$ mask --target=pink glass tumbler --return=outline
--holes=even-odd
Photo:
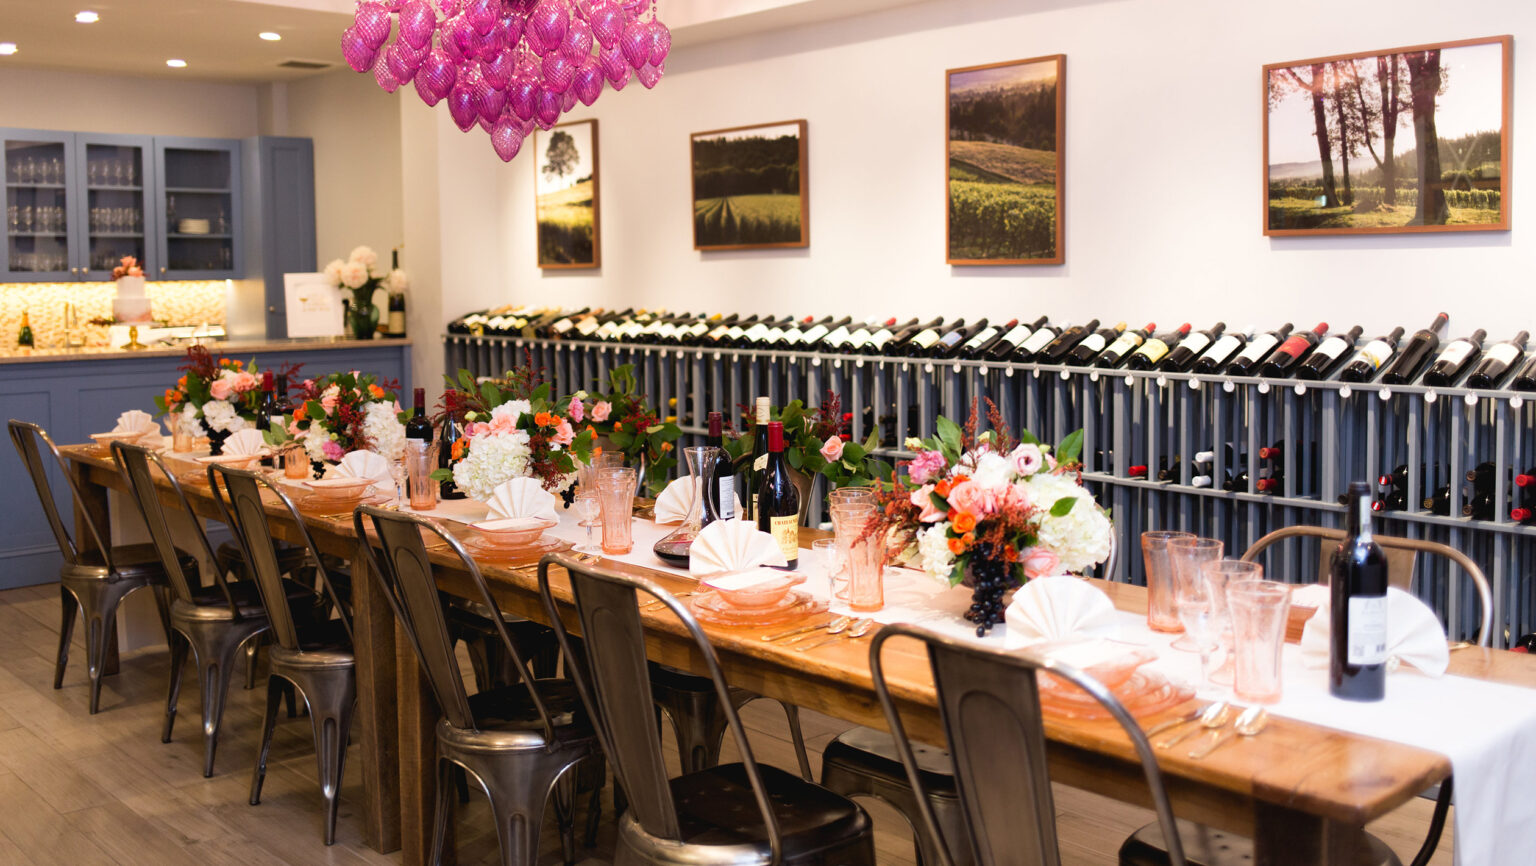
[[[636,469],[628,468],[604,468],[599,470],[597,485],[601,511],[602,533],[602,551],[608,555],[620,555],[629,553],[633,547],[632,525],[633,521],[633,502],[637,481]]]
[[[1177,602],[1177,589],[1172,565],[1169,558],[1168,541],[1177,538],[1194,538],[1193,533],[1174,531],[1146,531],[1141,534],[1141,542],[1148,595],[1148,626],[1154,631],[1172,633],[1183,632],[1183,627],[1178,617]]]
[[[1268,704],[1278,702],[1282,695],[1281,668],[1282,651],[1290,605],[1290,587],[1282,583],[1260,580],[1247,580],[1227,585],[1227,605],[1233,621],[1235,670],[1234,677],[1234,692],[1239,701]]]
[[[849,606],[851,610],[862,612],[878,611],[884,607],[883,575],[885,558],[884,534],[876,530],[876,521],[872,513],[868,518],[861,519],[850,516],[843,519],[850,536],[847,559],[849,575]]]

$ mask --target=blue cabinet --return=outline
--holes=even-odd
[[[5,246],[0,261],[0,281],[62,282],[75,279],[79,271],[81,251],[71,236],[82,220],[78,204],[69,192],[76,187],[75,133],[9,129],[0,129],[5,189]]]
[[[155,137],[154,142],[154,196],[160,217],[154,278],[168,280],[240,278],[244,275],[243,222],[241,184],[241,141],[235,140]]]
[[[78,253],[72,266],[77,278],[96,281],[108,280],[121,259],[130,255],[140,262],[147,276],[153,277],[159,260],[155,240],[159,223],[155,187],[156,171],[152,137],[80,133],[74,134],[75,172],[73,179],[75,216],[72,220],[72,244]]]

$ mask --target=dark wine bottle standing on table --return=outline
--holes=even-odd
[[[438,469],[451,469],[457,458],[453,453],[455,444],[462,436],[461,422],[450,412],[445,413],[439,440]],[[458,488],[451,477],[441,482],[439,493],[439,498],[443,500],[454,500],[466,498],[466,494]]]
[[[1175,331],[1167,332],[1148,338],[1145,343],[1133,352],[1127,361],[1127,366],[1134,370],[1151,370],[1169,354],[1190,332],[1192,325],[1186,322]]]
[[[1179,343],[1161,362],[1160,369],[1170,372],[1186,372],[1207,348],[1211,346],[1223,333],[1226,326],[1224,322],[1218,322],[1209,329],[1192,332]]]
[[[1387,335],[1368,342],[1345,367],[1339,376],[1342,381],[1356,383],[1369,382],[1377,373],[1394,355],[1405,329],[1399,326]]]
[[[1429,328],[1419,330],[1402,345],[1395,358],[1385,366],[1381,374],[1381,383],[1389,385],[1404,385],[1412,382],[1440,344],[1439,333],[1445,326],[1448,321],[1448,315],[1442,312],[1436,316]]]
[[[1007,361],[1033,333],[1047,323],[1047,317],[1042,316],[1031,323],[1018,322],[1014,327],[1004,332],[1003,336],[985,356],[988,360]]]
[[[1088,366],[1125,332],[1127,325],[1122,321],[1111,327],[1104,328],[1087,335],[1073,348],[1062,362],[1070,366]]]
[[[758,481],[757,492],[757,523],[759,530],[772,535],[787,561],[786,569],[797,569],[799,554],[799,523],[800,501],[799,493],[790,476],[784,452],[784,432],[782,422],[769,422],[767,426],[768,451],[765,466]]]
[[[1326,380],[1347,355],[1363,332],[1363,326],[1356,325],[1344,335],[1332,335],[1322,341],[1317,346],[1296,371],[1298,379],[1313,381]]]
[[[1225,374],[1236,376],[1249,376],[1256,375],[1262,364],[1288,337],[1293,329],[1293,323],[1287,322],[1275,331],[1258,333],[1249,339],[1246,347],[1226,366]]]
[[[1387,560],[1382,548],[1373,541],[1371,527],[1371,492],[1367,482],[1353,482],[1349,485],[1346,536],[1333,554],[1330,569],[1331,602],[1329,688],[1334,697],[1358,701],[1378,701],[1384,699],[1387,661],[1388,573]]]
[[[270,425],[275,415],[280,424],[283,417],[276,412],[275,376],[270,370],[262,372],[261,393],[257,414],[261,432],[265,433],[270,429]]]
[[[293,414],[294,408],[289,392],[289,385],[288,374],[280,373],[275,376],[276,382],[274,400],[275,404],[274,411],[278,416],[287,416]]]
[[[1487,389],[1497,388],[1514,368],[1523,356],[1529,336],[1528,331],[1519,331],[1512,340],[1498,343],[1488,348],[1467,379],[1466,386],[1470,388]]]
[[[1117,367],[1141,346],[1155,330],[1155,322],[1149,322],[1144,328],[1125,331],[1100,354],[1093,364],[1098,368],[1109,369]]]
[[[431,442],[433,436],[433,426],[426,412],[425,388],[415,388],[412,415],[405,427],[405,437],[409,439]]]
[[[756,398],[755,409],[755,425],[753,433],[753,445],[750,462],[745,468],[745,517],[749,519],[755,519],[757,515],[757,505],[756,501],[761,475],[766,466],[768,458],[767,428],[771,411],[770,398],[765,396]]]
[[[1464,371],[1480,356],[1486,333],[1485,329],[1478,329],[1469,336],[1452,341],[1446,345],[1426,372],[1424,379],[1426,385],[1444,387],[1453,385]]]
[[[707,417],[708,431],[707,444],[717,449],[712,460],[713,487],[705,491],[705,507],[701,527],[715,520],[730,520],[736,517],[737,504],[736,485],[736,470],[729,457],[724,450],[723,427],[723,415],[719,412],[710,412]]]

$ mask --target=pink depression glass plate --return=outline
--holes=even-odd
[[[479,533],[475,540],[487,548],[526,548],[537,542],[545,531],[557,525],[558,521],[539,518],[510,518],[483,521],[469,525]]]
[[[705,590],[687,599],[690,609],[700,621],[716,625],[732,627],[763,627],[785,624],[824,612],[828,609],[828,602],[816,600],[809,593],[793,590],[771,606],[755,608],[742,608],[731,605],[716,592]]]
[[[539,536],[532,543],[516,546],[509,546],[491,543],[480,537],[473,536],[461,539],[465,547],[477,561],[492,565],[519,565],[537,562],[545,553],[563,551],[571,548],[572,544],[552,536]]]
[[[1100,682],[1136,717],[1155,715],[1194,697],[1194,689],[1186,684],[1171,680],[1159,671],[1141,669],[1145,664],[1156,659],[1156,654],[1146,649],[1124,646],[1100,640],[1098,656],[1074,666]],[[1111,718],[1109,712],[1095,699],[1074,685],[1042,671],[1038,680],[1042,708],[1048,715],[1077,720],[1099,720]],[[1087,657],[1084,644],[1074,647],[1069,643],[1051,643],[1031,648],[1046,655],[1060,656],[1062,661],[1071,663],[1071,656]],[[1116,652],[1103,653],[1103,647],[1116,647]]]

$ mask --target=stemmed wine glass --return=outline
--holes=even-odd
[[[1203,587],[1189,589],[1176,601],[1179,619],[1200,658],[1201,668],[1201,688],[1211,688],[1210,665],[1212,651],[1217,648],[1219,627],[1211,593]]]
[[[598,523],[601,507],[595,486],[579,489],[574,504],[581,519],[580,525],[586,528],[585,541],[573,549],[578,553],[600,555],[602,551],[601,545],[594,540],[593,529]]]

